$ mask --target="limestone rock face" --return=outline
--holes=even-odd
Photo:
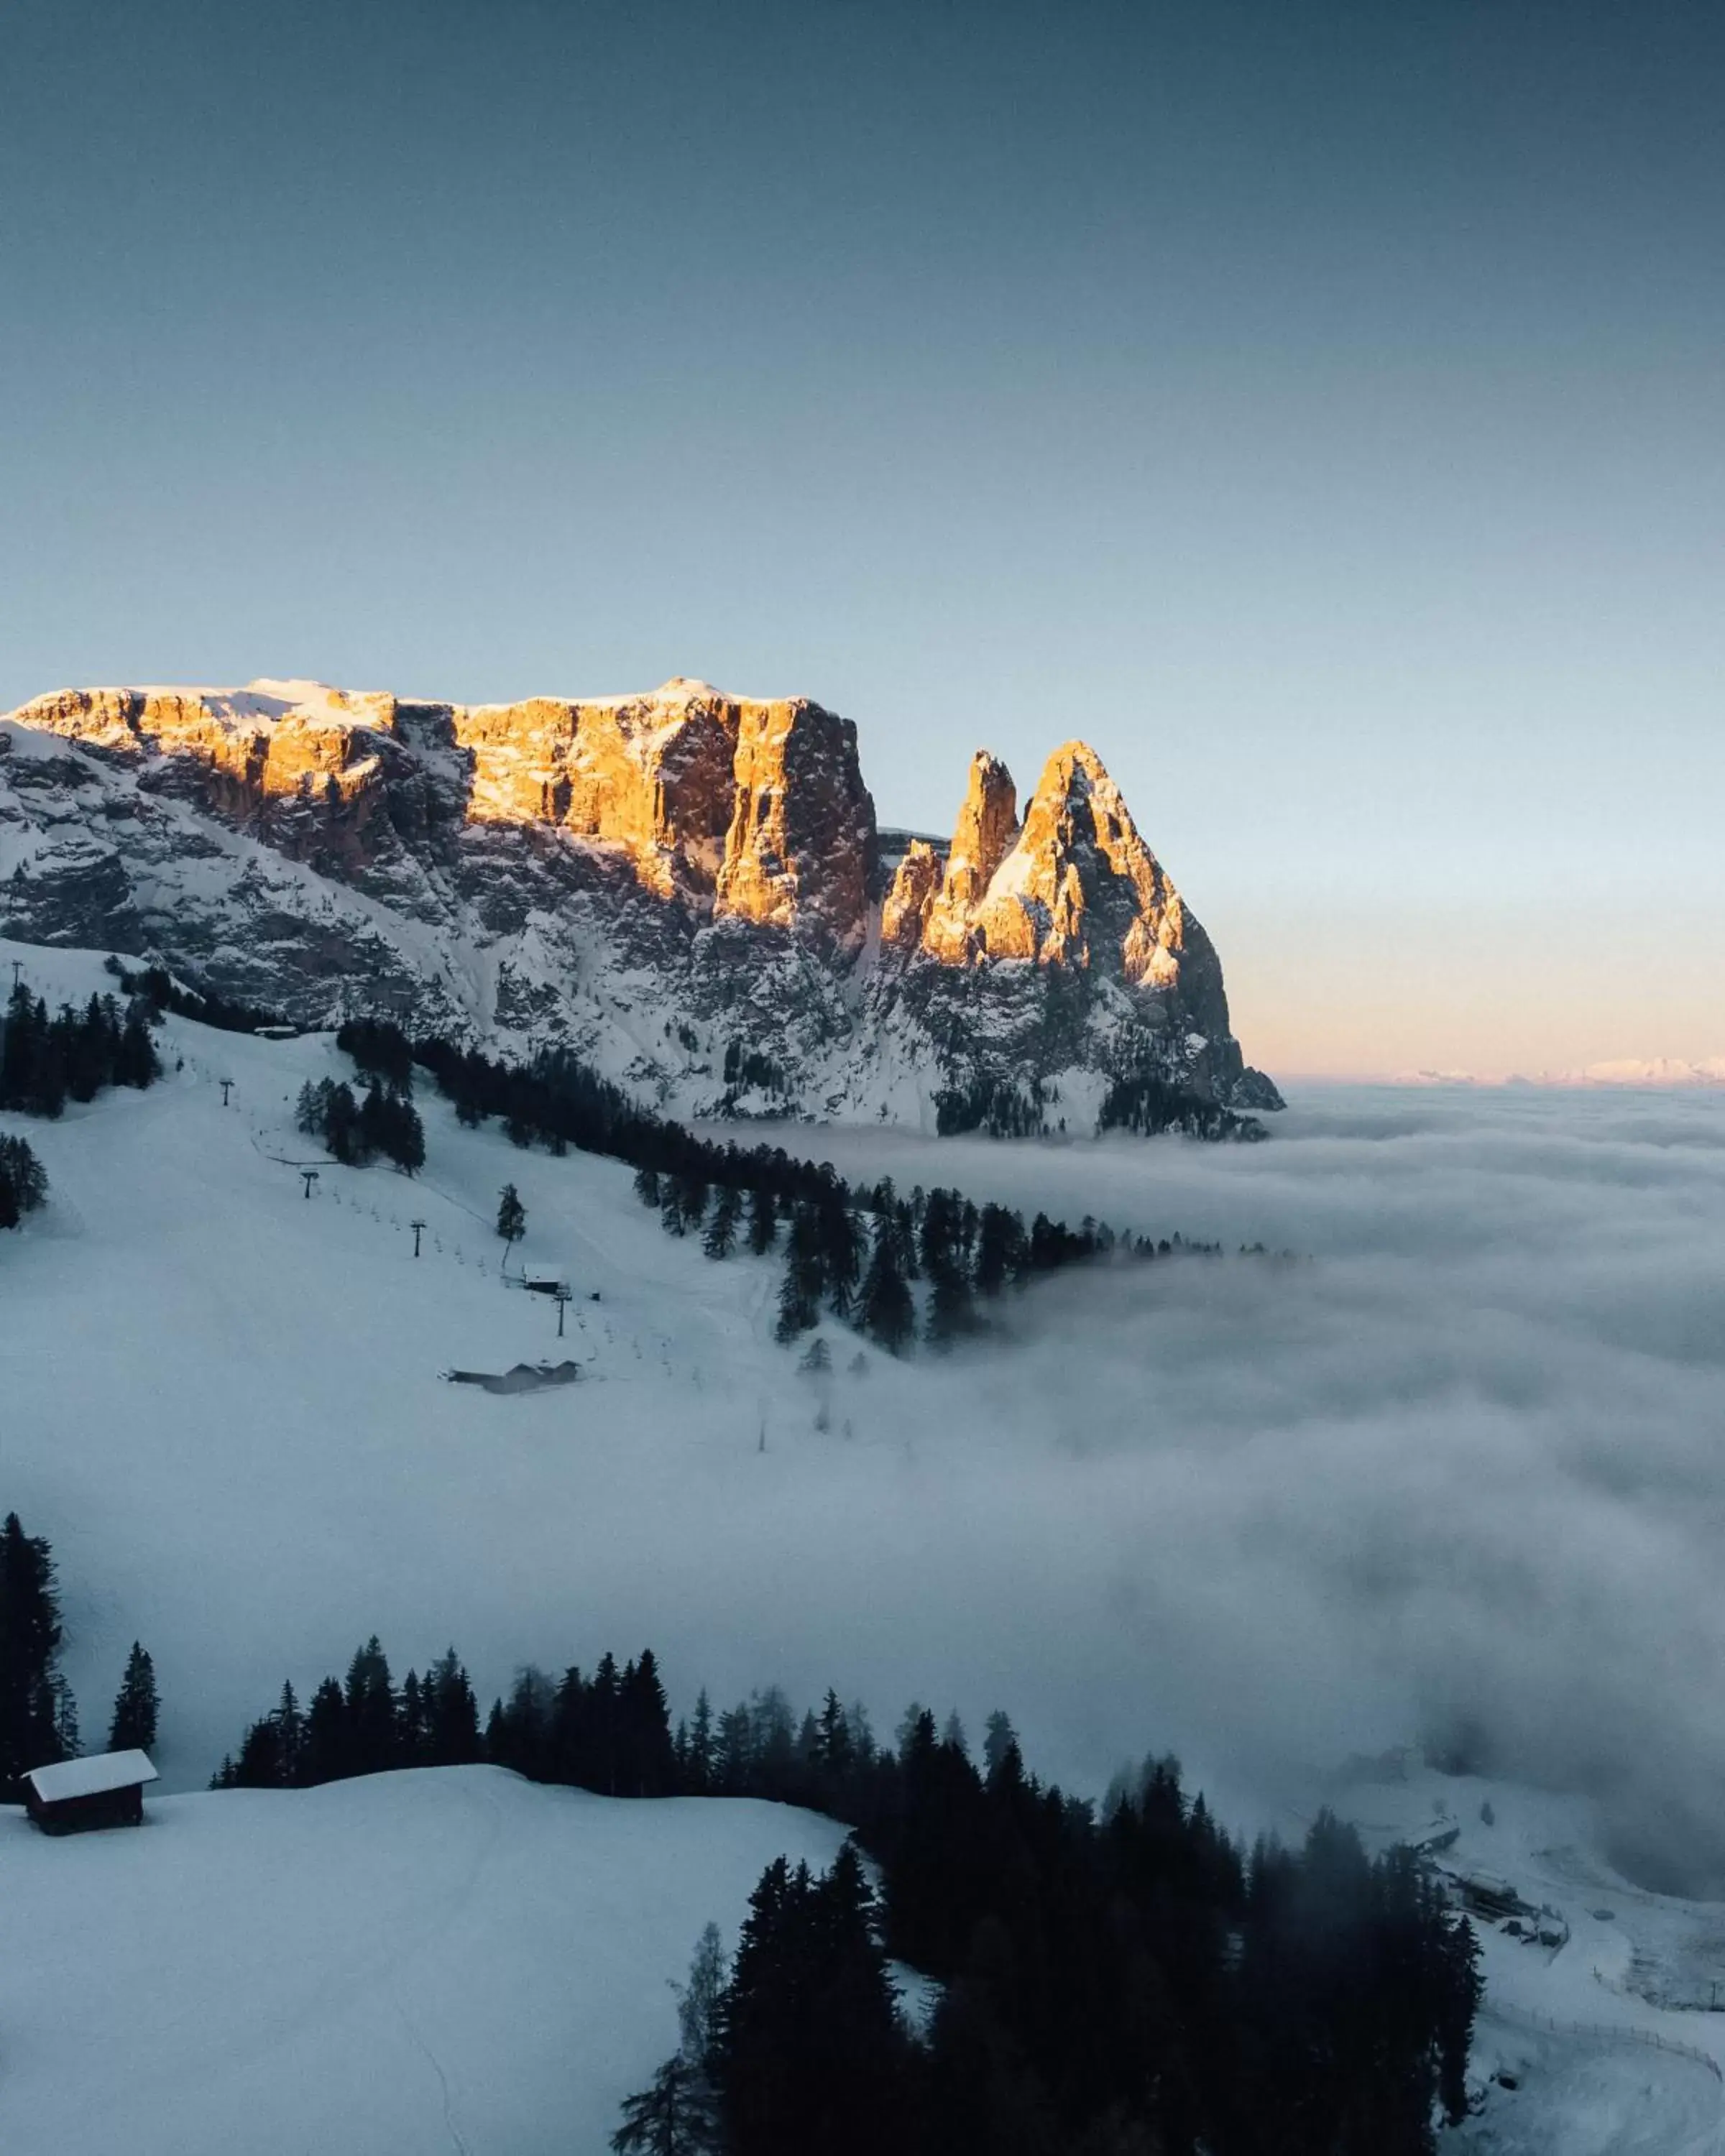
[[[0,721],[0,932],[28,941],[101,947],[169,964],[192,984],[319,1026],[368,1010],[522,1052],[560,1045],[671,1112],[931,1118],[942,1100],[1035,1129],[1052,1101],[1096,1105],[1111,1084],[1143,1080],[1225,1109],[1280,1105],[1272,1085],[1243,1065],[1213,947],[1138,830],[1099,758],[1077,741],[1055,752],[1019,821],[1012,775],[987,751],[976,753],[952,842],[889,833],[891,883],[880,891],[881,844],[852,724],[808,699],[746,700],[680,677],[645,695],[460,706],[265,679],[241,690],[106,688],[53,694]]]
[[[63,691],[23,708],[18,719],[109,752],[151,760],[153,781],[297,859],[339,868],[362,886],[400,839],[436,821],[422,795],[442,782],[445,816],[466,824],[555,827],[618,850],[648,891],[705,901],[713,911],[854,948],[864,937],[875,851],[874,807],[860,774],[855,726],[803,698],[767,702],[729,698],[702,682],[676,679],[644,696],[474,706],[406,705],[388,696],[355,696],[313,683],[257,681],[244,691]],[[426,769],[408,743],[447,751],[445,770]]]
[[[969,916],[983,952],[1070,966],[1096,966],[1135,986],[1172,987],[1178,982],[1187,942],[1186,911],[1178,893],[1140,834],[1120,793],[1093,751],[1074,741],[1055,752],[1045,767],[1012,853],[999,865]]]
[[[927,938],[931,907],[942,886],[943,863],[933,847],[925,840],[912,839],[901,860],[882,907],[881,937],[882,945],[905,951],[919,948]]]
[[[855,725],[804,700],[738,706],[733,810],[717,882],[716,911],[754,921],[823,935],[845,948],[855,948],[864,934],[877,843],[873,803],[860,778]]]
[[[978,954],[971,931],[973,914],[1017,836],[1016,788],[1005,765],[987,751],[978,751],[973,759],[967,793],[955,829],[940,893],[930,908],[923,940],[924,948],[944,963],[967,963]]]

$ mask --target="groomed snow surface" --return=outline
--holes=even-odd
[[[623,2095],[642,2085],[677,2041],[673,1995],[704,1923],[717,1920],[731,1943],[759,1872],[779,1854],[824,1867],[843,1840],[833,1823],[784,1807],[740,1800],[614,1801],[479,1767],[386,1775],[305,1792],[228,1792],[146,1799],[145,1826],[54,1840],[38,1835],[17,1811],[0,1811],[0,2146],[11,2156],[603,2156]]]

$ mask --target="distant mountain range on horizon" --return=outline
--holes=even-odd
[[[1556,1088],[1699,1089],[1725,1087],[1725,1055],[1694,1061],[1668,1058],[1609,1060],[1568,1070],[1490,1075],[1457,1070],[1422,1070],[1395,1073],[1383,1082],[1398,1086],[1493,1088],[1527,1086]]]

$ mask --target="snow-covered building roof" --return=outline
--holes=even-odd
[[[55,1803],[113,1791],[155,1780],[158,1773],[144,1752],[134,1749],[74,1759],[32,1770],[23,1778],[31,1784],[39,1802]]]

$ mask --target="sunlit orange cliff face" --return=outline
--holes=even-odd
[[[619,850],[649,891],[698,901],[715,914],[858,942],[865,932],[877,850],[873,803],[860,776],[855,726],[807,699],[734,699],[700,681],[677,679],[644,696],[465,706],[431,705],[295,682],[260,681],[241,691],[130,689],[64,691],[25,707],[19,719],[110,751],[172,761],[210,808],[230,822],[251,824],[290,854],[311,845],[362,855],[377,817],[398,828],[416,781],[426,752],[445,751],[459,774],[462,817],[469,823],[549,827]],[[912,841],[884,896],[880,938],[886,952],[965,967],[999,958],[1103,968],[1136,985],[1173,984],[1189,937],[1185,909],[1094,751],[1073,741],[1051,756],[1019,824],[1011,773],[988,752],[978,752],[949,850]]]

